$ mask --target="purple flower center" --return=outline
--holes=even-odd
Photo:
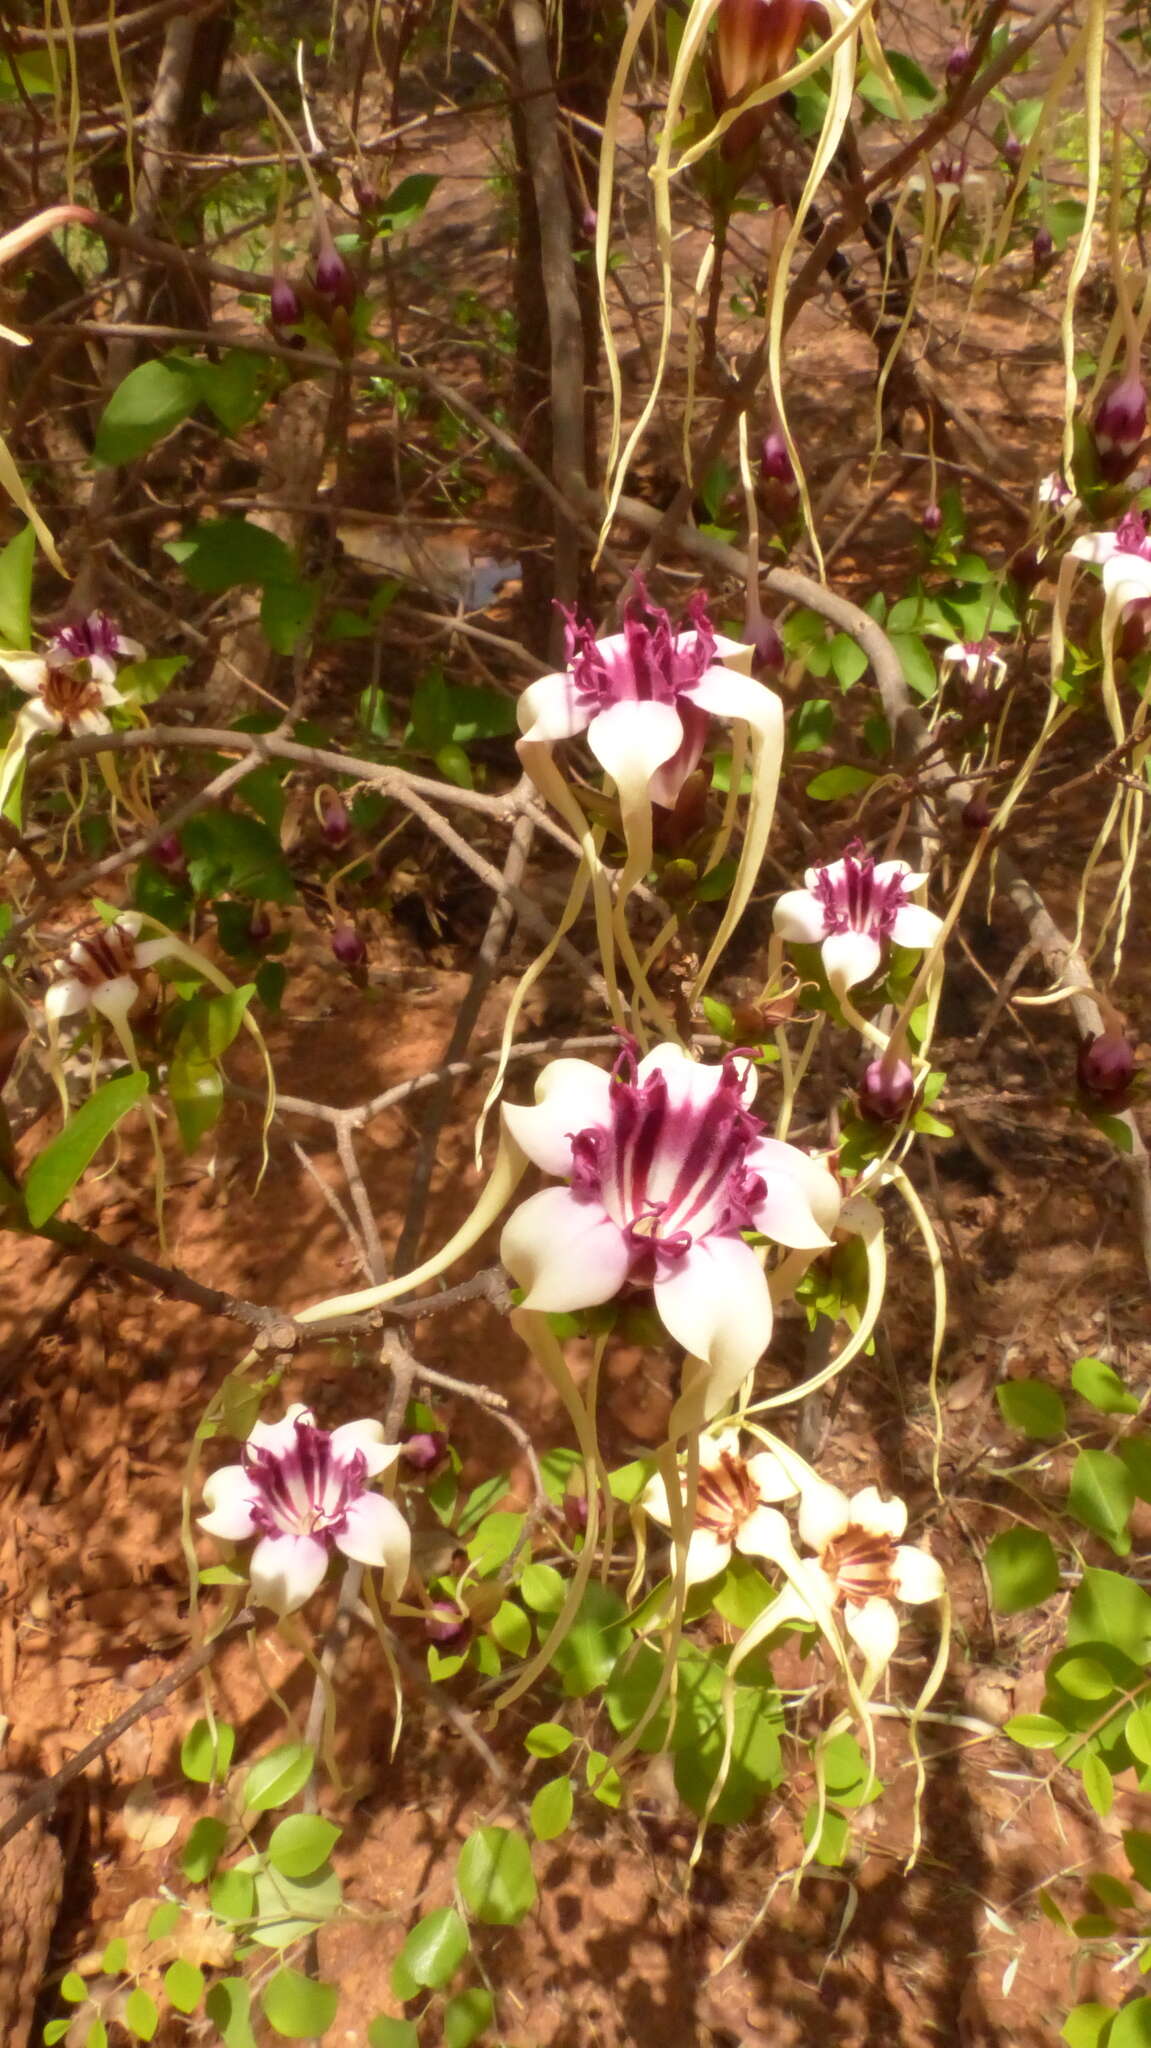
[[[597,640],[591,622],[580,622],[573,611],[566,611],[566,659],[576,693],[584,706],[601,712],[622,701],[650,701],[676,706],[681,695],[690,692],[716,660],[715,638],[703,594],[697,592],[687,607],[686,624],[676,629],[664,609],[650,603],[642,577],[636,577],[632,596],[627,600],[622,619],[622,648]]]
[[[130,929],[118,922],[75,941],[69,951],[67,966],[73,976],[86,987],[95,988],[108,981],[140,972],[134,935]]]
[[[1151,560],[1151,539],[1148,535],[1147,523],[1143,514],[1132,507],[1124,516],[1115,530],[1115,536],[1118,552],[1135,555],[1145,560]]]
[[[348,1459],[334,1454],[331,1433],[299,1418],[295,1421],[295,1444],[283,1453],[263,1446],[244,1446],[241,1459],[255,1486],[250,1508],[256,1527],[265,1535],[307,1536],[330,1542],[342,1531],[348,1511],[365,1491],[367,1460],[359,1450]]]
[[[748,1150],[763,1134],[765,1125],[744,1107],[742,1082],[733,1057],[718,1070],[714,1091],[708,1099],[671,1101],[666,1076],[657,1070],[638,1083],[634,1050],[628,1049],[616,1061],[610,1100],[610,1125],[587,1128],[572,1135],[572,1187],[577,1196],[598,1201],[630,1241],[633,1279],[649,1285],[661,1271],[687,1254],[696,1240],[709,1235],[735,1235],[754,1227],[754,1214],[767,1192],[762,1176],[747,1165]]]
[[[866,934],[880,941],[890,937],[899,911],[904,904],[906,878],[901,873],[879,880],[874,859],[861,850],[857,853],[849,850],[837,864],[817,870],[813,891],[824,913],[825,936],[852,931]]]
[[[70,660],[89,660],[94,657],[113,658],[121,652],[121,637],[117,626],[108,614],[97,609],[83,619],[64,627],[52,638],[51,651]]]

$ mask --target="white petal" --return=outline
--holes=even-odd
[[[72,728],[75,732],[93,734],[110,732],[111,728],[108,718],[101,709],[91,708],[81,711],[71,722]]]
[[[256,1526],[252,1511],[255,1489],[252,1477],[240,1463],[218,1469],[205,1482],[202,1494],[210,1512],[197,1518],[200,1526],[210,1534],[231,1541],[241,1541],[253,1534]]]
[[[926,873],[914,873],[907,862],[898,858],[876,863],[874,871],[874,879],[881,887],[898,878],[902,880],[908,892],[922,885],[928,878]]]
[[[331,1432],[332,1451],[337,1458],[349,1462],[358,1451],[365,1457],[368,1476],[374,1478],[391,1467],[400,1457],[400,1446],[384,1444],[383,1424],[373,1419],[365,1418],[340,1425]]]
[[[799,943],[818,944],[825,938],[826,919],[823,905],[810,889],[787,891],[777,899],[772,912],[774,928],[784,939]]]
[[[705,1471],[718,1468],[726,1457],[736,1458],[740,1456],[740,1440],[738,1428],[720,1430],[702,1435],[699,1440],[698,1453],[700,1469]]]
[[[585,705],[579,701],[569,671],[547,675],[530,684],[521,694],[517,702],[517,717],[522,735],[531,742],[550,744],[573,736],[586,728],[595,712],[594,702]]]
[[[715,1414],[759,1360],[771,1338],[774,1314],[767,1282],[755,1253],[738,1237],[711,1235],[696,1240],[691,1249],[654,1281],[655,1306],[666,1329],[692,1355],[711,1367],[706,1414]]]
[[[1082,536],[1072,543],[1069,552],[1073,557],[1095,563],[1104,563],[1120,549],[1115,532],[1098,532]]]
[[[146,650],[144,646],[136,640],[118,632],[115,642],[115,651],[119,657],[131,662],[136,662],[145,658]]]
[[[749,1147],[746,1160],[748,1170],[762,1176],[766,1184],[766,1197],[751,1210],[755,1228],[774,1241],[795,1249],[816,1249],[829,1245],[839,1217],[842,1193],[826,1165],[795,1147],[773,1138],[762,1138]]]
[[[942,1568],[936,1559],[918,1547],[900,1544],[896,1550],[894,1573],[898,1598],[911,1604],[920,1604],[941,1598],[945,1590],[945,1578]]]
[[[1116,594],[1123,603],[1143,600],[1151,597],[1151,562],[1133,554],[1117,553],[1104,563],[1102,578],[1104,590],[1109,595]]]
[[[761,1506],[753,1511],[737,1532],[736,1545],[741,1553],[778,1562],[791,1556],[792,1546],[789,1526],[785,1517],[776,1508]]]
[[[799,1491],[798,1487],[774,1453],[765,1451],[754,1455],[746,1461],[747,1470],[761,1502],[775,1502],[792,1499]]]
[[[865,1683],[873,1683],[888,1665],[898,1644],[899,1624],[897,1613],[889,1601],[879,1598],[870,1598],[858,1606],[848,1601],[844,1610],[844,1625],[847,1632],[864,1654],[867,1670]]]
[[[871,1535],[899,1540],[904,1533],[907,1521],[906,1504],[897,1496],[885,1501],[873,1485],[857,1492],[849,1501],[849,1521]]]
[[[681,694],[714,716],[743,721],[760,730],[774,715],[774,694],[764,685],[730,668],[715,665],[706,671],[695,685]]]
[[[689,1539],[687,1556],[686,1583],[692,1585],[703,1583],[727,1567],[732,1555],[732,1544],[722,1540],[711,1530],[695,1529]]]
[[[895,943],[901,946],[925,951],[934,945],[942,926],[942,920],[926,908],[913,904],[905,904],[896,912],[891,935]]]
[[[29,738],[37,734],[49,733],[54,734],[62,731],[64,721],[59,714],[49,709],[37,695],[19,712],[16,729],[26,732]]]
[[[42,658],[29,653],[14,651],[0,653],[0,668],[19,689],[30,695],[39,693],[48,677],[48,665]]]
[[[80,1012],[89,1006],[89,990],[86,984],[77,977],[65,977],[51,984],[45,995],[44,1006],[46,1015],[53,1020]]]
[[[137,984],[131,975],[121,975],[106,980],[91,988],[89,992],[90,1006],[120,1028],[126,1027],[129,1014],[140,993]]]
[[[709,1109],[716,1092],[725,1083],[721,1065],[703,1063],[694,1059],[678,1045],[668,1042],[656,1046],[638,1062],[637,1079],[640,1086],[655,1072],[661,1074],[667,1086],[669,1108],[673,1114],[682,1107],[705,1112]],[[742,1070],[744,1103],[749,1107],[758,1090],[759,1077],[752,1060],[736,1063]]]
[[[335,1539],[338,1548],[347,1558],[385,1571],[389,1598],[395,1598],[402,1590],[410,1569],[411,1553],[411,1534],[407,1523],[397,1506],[390,1500],[377,1493],[365,1492],[347,1510],[343,1528]]]
[[[175,941],[167,937],[159,937],[138,942],[135,947],[136,959],[141,968],[148,967],[163,959],[172,957],[176,951]]]
[[[277,1535],[263,1538],[252,1553],[249,1569],[250,1592],[256,1601],[285,1615],[302,1606],[321,1584],[327,1568],[329,1553],[326,1545],[313,1537],[304,1535]]]
[[[830,1541],[847,1529],[851,1521],[851,1507],[847,1497],[841,1490],[813,1474],[803,1482],[797,1519],[798,1529],[803,1542],[813,1550],[821,1552]]]
[[[247,1439],[249,1446],[269,1452],[275,1457],[282,1457],[296,1449],[296,1422],[301,1420],[314,1426],[315,1420],[313,1413],[305,1404],[297,1402],[290,1405],[283,1417],[273,1424],[260,1420],[253,1424]]]
[[[647,1483],[639,1495],[639,1503],[650,1517],[665,1527],[670,1527],[671,1517],[666,1483],[657,1473]]]
[[[141,912],[133,910],[127,910],[120,913],[116,920],[116,926],[134,940],[138,938],[143,926],[144,919]]]
[[[510,1216],[500,1239],[500,1258],[525,1292],[524,1307],[555,1313],[603,1304],[614,1297],[627,1279],[631,1256],[623,1233],[597,1201],[579,1199],[567,1188],[548,1188],[528,1199]]]
[[[588,728],[588,745],[597,760],[614,782],[625,807],[646,795],[654,773],[679,749],[685,730],[675,706],[648,700],[621,701],[598,713]]]
[[[502,1114],[507,1128],[528,1159],[548,1173],[567,1178],[572,1170],[571,1137],[589,1127],[607,1127],[610,1122],[610,1073],[582,1059],[566,1058],[552,1061],[537,1078],[535,1106],[502,1104]]]
[[[822,942],[821,955],[828,982],[833,990],[847,989],[871,979],[878,969],[882,958],[882,948],[879,942],[867,933],[850,930],[831,934]]]

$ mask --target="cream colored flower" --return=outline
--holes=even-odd
[[[798,1573],[777,1604],[778,1619],[816,1619],[831,1606],[842,1610],[844,1628],[865,1657],[862,1691],[870,1692],[893,1656],[901,1627],[895,1603],[922,1604],[942,1597],[946,1586],[940,1564],[925,1551],[900,1541],[907,1524],[907,1505],[897,1497],[885,1501],[873,1485],[850,1496],[813,1474],[802,1484],[797,1526],[802,1540],[816,1555],[801,1561]]]
[[[791,1553],[791,1537],[785,1518],[771,1503],[792,1498],[798,1490],[772,1452],[760,1452],[747,1459],[740,1455],[738,1430],[729,1430],[701,1437],[699,1447],[699,1475],[691,1535],[688,1543],[686,1576],[688,1585],[704,1582],[726,1568],[734,1553],[776,1560]],[[661,1478],[655,1476],[640,1495],[640,1502],[650,1517],[669,1528],[671,1517],[666,1486]]]

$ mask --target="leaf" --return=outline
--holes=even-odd
[[[212,1985],[207,1994],[205,2005],[206,2014],[216,2027],[227,2048],[258,2048],[249,2020],[250,2006],[250,1990],[244,1978],[223,1978]]]
[[[440,180],[437,175],[426,173],[412,173],[400,181],[375,212],[379,232],[383,235],[391,235],[408,230],[423,213]]]
[[[250,1872],[233,1869],[222,1872],[213,1880],[209,1895],[213,1913],[225,1922],[238,1923],[249,1921],[253,1916],[255,1908],[255,1882]]]
[[[1041,1532],[1021,1527],[1001,1532],[993,1539],[986,1552],[985,1561],[996,1611],[1002,1614],[1018,1613],[1041,1602],[1058,1590],[1060,1581],[1058,1560],[1050,1539]]]
[[[522,1513],[514,1513],[500,1510],[486,1515],[466,1547],[468,1557],[481,1576],[495,1571],[507,1560],[523,1532],[525,1519]]]
[[[269,1868],[255,1870],[255,1924],[250,1931],[251,1939],[262,1947],[282,1951],[298,1941],[313,1935],[318,1928],[336,1916],[342,1906],[342,1885],[337,1873],[328,1865],[323,1865],[308,1877],[293,1879]]]
[[[228,432],[234,434],[256,417],[262,406],[261,386],[264,372],[264,360],[251,350],[234,349],[226,352],[218,364],[200,360],[189,365],[195,378],[199,399],[205,403]]]
[[[1114,1800],[1114,1782],[1112,1774],[1103,1760],[1096,1752],[1089,1750],[1082,1759],[1081,1774],[1084,1790],[1092,1807],[1101,1818],[1106,1818],[1111,1811]]]
[[[61,1996],[67,2003],[83,2003],[88,1998],[88,1987],[84,1978],[77,1972],[73,1970],[65,1973],[59,1987]]]
[[[760,1686],[739,1685],[735,1687],[732,1752],[726,1778],[710,1809],[711,1822],[724,1826],[735,1825],[749,1817],[768,1790],[780,1782],[783,1768],[779,1737],[778,1695]],[[674,1776],[677,1789],[692,1811],[700,1815],[709,1809],[723,1759],[722,1668],[704,1659],[708,1687],[713,1688],[714,1716],[706,1730],[677,1751]],[[676,1740],[681,1737],[677,1721]]]
[[[829,649],[831,668],[843,692],[848,691],[867,671],[869,664],[868,656],[850,635],[838,632],[831,640]]]
[[[850,1842],[850,1827],[846,1816],[829,1807],[825,1808],[820,1826],[818,1806],[813,1804],[804,1812],[803,1837],[806,1844],[811,1844],[819,1825],[818,1842],[814,1852],[814,1860],[823,1867],[838,1868],[843,1864]]]
[[[442,1989],[450,1980],[468,1952],[470,1939],[466,1924],[454,1907],[444,1907],[425,1915],[409,1933],[398,1958],[416,1985],[432,1989]]]
[[[1078,1454],[1069,1485],[1067,1505],[1071,1513],[1088,1528],[1103,1537],[1117,1555],[1126,1556],[1132,1547],[1128,1525],[1135,1498],[1134,1484],[1126,1465],[1113,1453],[1082,1448]]]
[[[419,2048],[418,2028],[413,2022],[388,2016],[380,2016],[370,2022],[367,2032],[368,2048]]]
[[[564,1776],[549,1781],[538,1790],[531,1803],[530,1820],[533,1833],[538,1840],[549,1841],[564,1833],[571,1821],[574,1804],[574,1791],[570,1777]]]
[[[181,1022],[178,1043],[179,1049],[196,1054],[206,1060],[218,1060],[237,1037],[255,991],[255,982],[225,992],[191,997],[186,1004]]]
[[[561,1610],[566,1593],[566,1582],[555,1567],[533,1562],[525,1567],[520,1583],[519,1592],[526,1605],[535,1613],[554,1614]]]
[[[1075,1362],[1071,1370],[1071,1380],[1076,1392],[1103,1414],[1133,1414],[1138,1412],[1141,1404],[1137,1396],[1129,1391],[1111,1366],[1094,1357],[1082,1357]]]
[[[288,903],[295,899],[295,887],[277,834],[247,812],[214,810],[190,819],[182,829],[182,841],[188,862],[189,877],[198,897],[225,893],[260,901]]]
[[[0,644],[12,651],[27,650],[31,637],[31,590],[36,548],[35,529],[28,523],[0,552]]]
[[[870,1771],[860,1745],[848,1731],[834,1737],[823,1748],[820,1759],[827,1794],[837,1805],[848,1808],[857,1808],[873,1802],[882,1789],[879,1781]]]
[[[199,385],[194,369],[176,357],[141,364],[126,376],[111,397],[97,426],[93,448],[93,462],[98,466],[118,466],[139,457],[188,417],[199,401]]]
[[[339,2003],[339,1986],[318,1981],[294,1969],[283,1967],[265,1985],[260,1996],[261,2008],[265,2017],[276,2032],[289,2039],[310,2039],[322,2036],[331,2025]]]
[[[129,2030],[142,2040],[151,2042],[156,2032],[160,2016],[157,2007],[151,1996],[142,1987],[136,1986],[128,1995],[124,2003],[123,2020]]]
[[[521,1658],[527,1655],[532,1639],[531,1623],[521,1607],[511,1601],[504,1601],[492,1616],[488,1625],[492,1636],[497,1644],[510,1655]]]
[[[301,1791],[312,1773],[315,1753],[310,1745],[294,1742],[279,1746],[260,1759],[250,1770],[244,1785],[243,1803],[250,1811],[264,1811],[284,1805]]]
[[[1057,1440],[1066,1433],[1066,1409],[1060,1394],[1045,1382],[1034,1379],[1007,1380],[996,1387],[996,1399],[1003,1419],[1008,1426],[1026,1435],[1045,1440]]]
[[[128,1960],[128,1942],[122,1937],[117,1937],[107,1943],[101,1958],[101,1969],[104,1974],[116,1975],[126,1971]]]
[[[566,1753],[576,1738],[571,1732],[553,1721],[538,1724],[530,1730],[524,1739],[527,1750],[535,1757],[551,1759]]]
[[[529,1845],[524,1837],[514,1829],[488,1825],[475,1830],[464,1843],[457,1866],[457,1882],[461,1896],[473,1916],[486,1925],[516,1925],[535,1904],[537,1890]]]
[[[318,610],[319,590],[316,584],[297,579],[268,582],[263,591],[260,614],[261,629],[269,645],[275,653],[287,656],[294,652],[309,630]]]
[[[1151,1662],[1151,1596],[1141,1586],[1124,1576],[1101,1568],[1088,1568],[1073,1596],[1068,1616],[1067,1645],[1106,1644],[1141,1666]]]
[[[166,1938],[173,1930],[179,1921],[183,1908],[180,1900],[164,1900],[157,1904],[149,1918],[146,1929],[146,1939],[151,1942],[158,1942]]]
[[[812,699],[797,706],[789,721],[789,744],[793,753],[814,751],[828,745],[834,732],[835,716],[834,708],[830,700]]]
[[[181,1856],[181,1867],[185,1876],[193,1883],[204,1883],[211,1874],[227,1839],[228,1827],[223,1821],[213,1816],[203,1816],[195,1822]]]
[[[229,1723],[216,1722],[214,1730],[206,1719],[198,1719],[185,1736],[181,1748],[181,1768],[185,1776],[193,1782],[207,1784],[224,1778],[231,1764],[235,1743],[235,1729]]]
[[[614,1809],[621,1805],[623,1794],[623,1782],[618,1772],[610,1766],[605,1753],[593,1749],[588,1751],[585,1760],[585,1771],[588,1788],[599,1802]]]
[[[1111,2023],[1115,2016],[1114,2008],[1094,2002],[1077,2005],[1069,2012],[1061,2032],[1061,2038],[1068,2044],[1068,2048],[1107,2048]]]
[[[491,1995],[486,1988],[477,1985],[451,1997],[445,2006],[442,2024],[446,2048],[467,2048],[493,2023],[494,2007]]]
[[[1126,1742],[1133,1755],[1142,1763],[1151,1765],[1151,1703],[1146,1702],[1133,1708],[1126,1721],[1124,1732]]]
[[[1131,1475],[1137,1496],[1144,1501],[1151,1502],[1151,1436],[1141,1433],[1123,1439],[1114,1447]]]
[[[1125,1830],[1122,1837],[1124,1849],[1134,1877],[1144,1890],[1151,1890],[1151,1833],[1135,1829]]]
[[[28,1169],[24,1189],[26,1209],[31,1226],[36,1230],[58,1210],[118,1122],[148,1093],[148,1076],[137,1070],[104,1083],[94,1091]]]
[[[816,801],[832,801],[861,792],[871,787],[877,779],[870,771],[848,764],[824,770],[806,785],[805,794]]]
[[[190,1154],[218,1122],[224,1101],[223,1079],[214,1061],[185,1056],[174,1057],[168,1069],[165,1085],[167,1095],[175,1111],[182,1144]]]
[[[1116,2014],[1112,2029],[1108,2037],[1107,2048],[1151,2048],[1151,1998],[1143,1997],[1124,2005]]]
[[[244,585],[293,584],[297,579],[294,555],[284,542],[264,528],[243,518],[226,518],[198,523],[179,539],[166,544],[165,550],[183,569],[186,576],[196,588],[213,595]]]
[[[1109,1697],[1118,1689],[1115,1678],[1099,1660],[1084,1654],[1073,1653],[1058,1662],[1058,1667],[1053,1663],[1048,1674],[1049,1682],[1056,1684],[1061,1691],[1075,1699],[1090,1701],[1100,1701]]]
[[[912,691],[922,699],[929,700],[936,695],[939,685],[938,673],[932,656],[924,641],[917,633],[893,632],[890,637],[892,646],[898,656],[905,680]]]
[[[567,1635],[552,1654],[551,1665],[561,1677],[567,1697],[585,1697],[606,1682],[629,1638],[623,1600],[612,1590],[594,1579],[588,1586]]]
[[[1004,1724],[1004,1733],[1023,1747],[1032,1748],[1052,1748],[1067,1738],[1068,1730],[1059,1722],[1045,1714],[1024,1714],[1013,1717]]]
[[[311,1875],[325,1863],[342,1832],[340,1827],[320,1816],[299,1814],[284,1819],[274,1829],[268,1847],[268,1859],[274,1869],[290,1879],[299,1879]]]
[[[164,1989],[169,2000],[176,2010],[186,2015],[195,2011],[203,1997],[205,1982],[204,1974],[198,1967],[178,1957],[164,1972]]]

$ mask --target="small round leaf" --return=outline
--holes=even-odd
[[[147,2042],[153,2039],[157,2029],[159,2017],[157,2006],[149,1994],[138,1985],[129,1994],[125,2002],[123,2017],[125,2025],[139,2039]]]
[[[286,1804],[301,1791],[311,1775],[314,1762],[314,1751],[311,1746],[299,1743],[288,1743],[278,1747],[259,1760],[249,1772],[244,1787],[243,1802],[250,1811],[266,1811]]]
[[[297,1879],[311,1875],[325,1862],[342,1831],[340,1827],[318,1815],[292,1815],[280,1822],[273,1831],[268,1847],[269,1861],[275,1869],[288,1878]]]
[[[203,1973],[198,1967],[179,1957],[164,1972],[164,1986],[167,1997],[175,2009],[184,2014],[190,2014],[195,2011],[203,1995],[205,1981]]]
[[[531,1803],[530,1820],[533,1832],[538,1840],[547,1841],[555,1839],[565,1831],[572,1818],[574,1795],[570,1777],[565,1776],[549,1781],[538,1790]]]
[[[445,2006],[442,2025],[446,2048],[468,2048],[493,2023],[494,2007],[491,1995],[484,1987],[473,1987],[452,1997]]]
[[[537,1891],[528,1841],[515,1830],[491,1825],[475,1830],[466,1841],[459,1856],[457,1876],[460,1892],[470,1912],[482,1923],[493,1925],[515,1925],[530,1911],[536,1900]]]
[[[444,1907],[425,1915],[409,1933],[397,1960],[418,1988],[443,1989],[467,1954],[470,1942],[467,1926],[454,1907]]]
[[[338,1986],[317,1981],[296,1970],[285,1967],[277,1971],[261,1992],[261,2006],[265,2017],[276,2032],[289,2039],[310,2039],[323,2035],[334,2020],[339,2000]]]

